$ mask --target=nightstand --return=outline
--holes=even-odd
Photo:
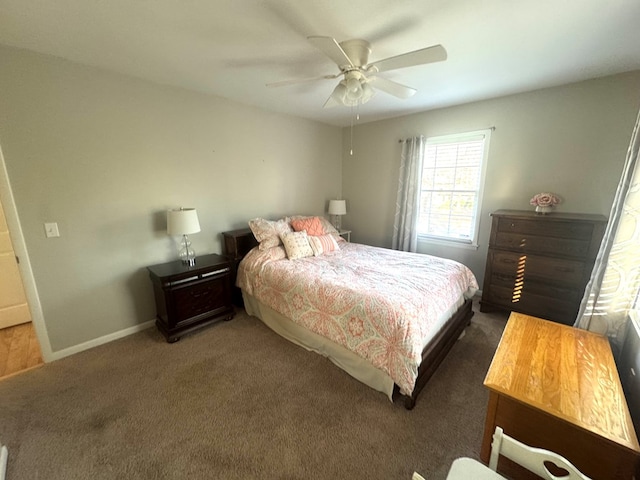
[[[339,235],[346,239],[347,242],[351,242],[350,241],[351,230],[341,230],[340,232],[339,230]]]
[[[214,254],[197,257],[195,266],[190,267],[179,260],[147,267],[153,284],[157,311],[156,326],[169,343],[176,342],[183,335],[221,320],[231,320],[235,313],[232,303],[231,264],[226,257]]]

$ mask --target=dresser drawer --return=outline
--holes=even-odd
[[[526,281],[531,278],[536,279],[543,279],[551,284],[573,287],[584,288],[584,280],[588,274],[586,270],[587,264],[578,261],[527,254],[521,254],[510,252],[489,250],[491,270],[495,275],[501,273],[520,278]]]
[[[581,301],[584,291],[583,286],[568,286],[554,285],[547,280],[543,280],[528,278],[521,280],[515,275],[494,272],[491,274],[490,285],[491,290],[497,287],[511,290],[515,296],[524,292],[542,297],[557,298],[575,303]]]
[[[593,225],[590,223],[584,223],[564,221],[544,221],[529,219],[506,217],[498,218],[497,232],[505,232],[525,234],[534,234],[541,237],[548,237],[572,239],[590,239],[593,233]]]
[[[526,312],[537,317],[562,323],[572,325],[577,317],[578,305],[575,300],[562,297],[555,297],[537,294],[534,289],[527,289],[526,287],[520,291],[496,285],[492,286],[487,296],[482,300],[488,302],[495,306],[504,308],[506,310],[518,312]]]
[[[580,258],[585,258],[589,252],[590,245],[590,241],[586,240],[559,238],[551,238],[525,233],[498,232],[495,237],[495,248],[499,248],[517,251]]]

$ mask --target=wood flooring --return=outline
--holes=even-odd
[[[0,379],[8,377],[16,374],[39,366],[44,363],[42,357],[40,348],[32,322],[22,324],[0,330]]]

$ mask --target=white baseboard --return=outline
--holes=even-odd
[[[155,320],[150,320],[150,321],[127,328],[77,345],[61,350],[52,352],[51,357],[51,361],[56,360],[93,348],[127,336],[147,329],[153,327],[155,324]]]

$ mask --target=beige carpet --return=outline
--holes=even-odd
[[[348,376],[324,358],[285,341],[242,310],[234,320],[213,326],[168,345],[154,328],[0,382],[0,441],[9,447],[7,480],[70,479],[409,479],[415,469],[428,479],[444,479],[452,459],[463,455],[478,458],[488,395],[482,383],[506,320],[503,314],[479,314],[477,302],[472,323],[423,391],[414,410],[408,411]]]

